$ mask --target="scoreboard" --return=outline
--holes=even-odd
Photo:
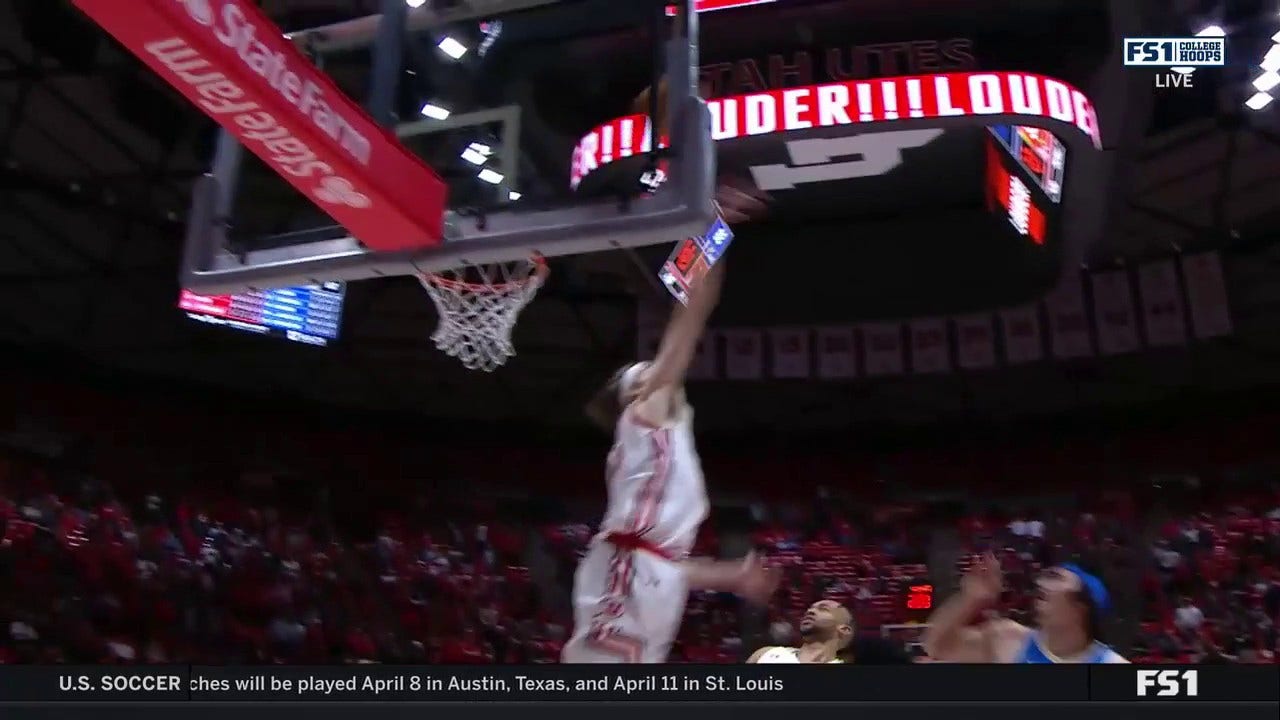
[[[193,320],[253,333],[273,336],[310,345],[324,346],[337,339],[345,293],[344,283],[327,282],[322,284],[255,291],[233,295],[200,295],[188,290],[182,290],[178,306]]]

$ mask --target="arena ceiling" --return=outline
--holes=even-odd
[[[70,353],[104,367],[226,387],[270,391],[343,405],[473,418],[569,418],[596,382],[634,353],[636,303],[655,299],[648,278],[657,259],[615,253],[558,262],[555,279],[524,314],[516,337],[519,355],[504,371],[482,376],[465,372],[431,346],[434,312],[416,281],[399,279],[356,284],[349,293],[340,343],[324,351],[191,324],[175,307],[178,258],[191,180],[205,171],[211,136],[208,120],[173,95],[63,0],[19,0],[0,7],[0,343]],[[1181,95],[1153,89],[1150,78],[1132,74],[1121,91],[1130,97],[1131,116],[1108,120],[1118,129],[1106,145],[1119,170],[1111,222],[1086,259],[1093,264],[1137,260],[1200,247],[1263,246],[1276,235],[1276,180],[1280,178],[1280,111],[1250,113],[1239,105],[1246,67]],[[767,425],[785,418],[802,426],[892,417],[912,421],[960,414],[1054,410],[1094,402],[1129,402],[1157,397],[1187,382],[1187,359],[1139,358],[1102,368],[1040,368],[976,378],[894,381],[849,387],[707,386],[712,418],[725,424]],[[1204,22],[1221,22],[1244,33],[1261,32],[1275,12],[1269,3],[1235,2],[1232,16],[1200,0],[1146,3],[1113,2],[1129,9],[1111,35],[1139,35],[1144,27],[1185,35]],[[1210,385],[1272,381],[1268,368],[1278,365],[1272,322],[1240,325],[1267,337],[1247,347],[1215,347],[1208,362],[1237,370],[1213,375]],[[269,0],[263,3],[285,29],[313,26],[376,12],[376,0]],[[733,297],[784,297],[787,287],[758,276],[731,288],[726,303],[735,320],[749,324],[751,303]],[[1259,318],[1280,311],[1280,299],[1261,289]],[[895,277],[881,290],[863,287],[863,297],[881,296],[911,279]],[[761,267],[788,259],[770,250],[756,250]],[[1108,98],[1095,98],[1105,115]]]

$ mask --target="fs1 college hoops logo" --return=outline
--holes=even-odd
[[[1124,38],[1123,43],[1123,58],[1125,67],[1165,68],[1169,71],[1156,74],[1155,82],[1156,88],[1190,88],[1194,86],[1194,70],[1200,67],[1221,67],[1225,65],[1226,47],[1225,36],[1210,33],[1218,28],[1212,28],[1195,37],[1161,38]]]

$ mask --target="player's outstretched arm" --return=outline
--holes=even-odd
[[[768,567],[752,553],[740,560],[718,560],[710,558],[690,558],[680,562],[689,590],[706,590],[734,593],[754,604],[766,604],[776,590],[781,578],[780,569]]]
[[[710,314],[718,303],[723,284],[725,263],[722,258],[690,291],[687,305],[677,304],[668,323],[655,358],[640,394],[642,399],[662,389],[681,386]],[[715,199],[723,220],[732,225],[749,221],[762,216],[767,208],[768,195],[743,183],[725,181],[718,186]]]
[[[1025,627],[1006,619],[992,621],[980,627],[970,627],[971,621],[982,611],[997,602],[1003,589],[1002,573],[995,555],[988,554],[972,567],[962,580],[960,592],[950,598],[931,614],[922,641],[923,647],[930,656],[937,660],[960,663],[989,663],[1002,661],[1010,646],[1016,645],[1026,631]]]

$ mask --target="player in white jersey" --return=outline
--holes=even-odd
[[[576,627],[561,656],[564,663],[663,663],[680,625],[689,591],[700,589],[733,592],[758,603],[768,601],[780,577],[752,556],[732,562],[688,557],[709,506],[692,427],[692,411],[684,398],[683,379],[711,311],[718,300],[724,269],[723,259],[691,290],[687,305],[676,305],[654,360],[625,366],[588,407],[588,414],[603,427],[615,429],[614,444],[608,459],[607,481],[608,505],[599,530],[576,573],[573,594]],[[752,219],[765,208],[762,194],[725,185],[716,191],[723,219],[730,224]]]
[[[852,642],[854,635],[854,625],[851,613],[840,603],[833,600],[820,600],[810,606],[801,620],[799,628],[802,644],[798,647],[768,646],[758,649],[746,662],[753,664],[788,664],[839,663],[843,662],[841,654]]]
[[[997,558],[989,553],[971,568],[962,581],[961,591],[932,613],[923,638],[924,649],[936,660],[965,663],[1035,664],[1062,663],[1117,664],[1129,662],[1100,640],[1102,621],[1110,606],[1109,594],[1099,578],[1075,564],[1063,564],[1044,570],[1037,579],[1037,596],[1034,607],[1037,627],[1033,629],[1009,619],[997,618],[972,628],[969,623],[982,611],[999,600],[1003,587],[1003,575]]]

